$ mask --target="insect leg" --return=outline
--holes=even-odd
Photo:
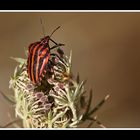
[[[52,39],[50,38],[48,39],[56,45],[59,44],[57,43]]]
[[[56,45],[59,44],[57,43],[53,40],[50,38],[48,39],[51,41]]]
[[[55,45],[49,49],[51,50],[61,46],[63,46],[65,45],[60,43],[56,45]]]
[[[57,58],[67,66],[67,65],[57,54],[53,53],[49,54],[56,57],[57,57]]]

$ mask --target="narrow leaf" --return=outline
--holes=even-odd
[[[73,100],[77,100],[75,99],[78,98],[83,92],[80,90],[82,89],[84,84],[85,84],[86,81],[82,81],[80,85],[78,85],[75,91],[73,96]]]
[[[13,121],[8,123],[9,124],[7,124],[1,127],[5,128],[9,127],[11,125],[20,121],[21,121],[21,119],[17,119]]]
[[[26,63],[27,60],[22,58],[10,57],[12,59],[18,62],[19,63],[23,64]]]
[[[69,102],[67,101],[62,97],[54,95],[50,95],[53,97],[59,101],[59,102],[63,104],[67,104]]]
[[[4,99],[5,99],[10,102],[10,103],[15,104],[14,100],[13,100],[2,92],[1,90],[0,92]]]
[[[80,82],[80,77],[78,72],[76,80],[79,85]]]
[[[72,49],[70,52],[69,61],[70,68],[71,70],[72,60]]]
[[[28,49],[27,49],[24,47],[25,56],[27,57],[28,55]]]
[[[104,99],[95,106],[96,107],[92,109],[88,114],[88,116],[90,116],[98,110],[105,102],[109,97],[109,95],[107,95]]]
[[[92,100],[93,94],[92,88],[90,91],[89,100],[88,98],[88,103],[85,113],[83,117],[83,120],[85,120],[87,115],[89,112]]]

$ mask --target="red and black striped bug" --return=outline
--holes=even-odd
[[[45,73],[50,69],[48,69],[51,64],[52,66],[52,61],[50,59],[51,56],[55,56],[59,58],[61,61],[61,59],[57,54],[53,53],[51,53],[51,50],[58,47],[63,46],[65,45],[60,43],[59,44],[55,42],[55,41],[51,39],[52,34],[59,28],[60,28],[60,26],[58,27],[54,30],[50,36],[46,36],[39,41],[33,43],[29,45],[28,49],[28,53],[27,68],[27,72],[30,79],[33,83],[34,84],[35,84],[41,81],[41,80],[44,72]],[[50,48],[49,43],[49,41],[53,42],[55,44],[54,46]]]

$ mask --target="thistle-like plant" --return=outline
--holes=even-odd
[[[19,63],[16,67],[13,75],[10,80],[10,85],[9,87],[13,89],[14,93],[15,113],[16,118],[18,118],[22,121],[23,125],[22,127],[27,128],[73,128],[80,127],[81,124],[88,120],[91,121],[87,127],[91,127],[95,121],[100,127],[104,127],[104,125],[100,123],[96,116],[93,116],[96,111],[102,106],[104,102],[108,99],[109,95],[106,96],[98,105],[91,109],[92,97],[92,89],[89,94],[85,94],[86,92],[84,86],[86,81],[81,81],[78,74],[75,78],[71,71],[72,63],[72,50],[68,58],[62,50],[62,49],[58,48],[57,52],[59,56],[63,61],[55,57],[50,58],[55,64],[52,69],[53,69],[53,73],[44,76],[44,77],[40,83],[36,85],[32,84],[32,83],[28,77],[27,70],[27,59],[17,58],[12,58]],[[7,127],[12,124],[11,122],[4,127]],[[88,100],[86,100],[86,96],[90,96]],[[13,123],[16,122],[14,119]]]

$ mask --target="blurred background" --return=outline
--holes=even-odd
[[[27,48],[30,43],[40,40],[43,36],[42,26],[39,19],[42,18],[46,35],[50,35],[53,30],[60,25],[62,27],[53,35],[53,39],[57,42],[66,44],[64,49],[68,56],[71,49],[73,52],[73,72],[75,75],[79,72],[82,81],[83,80],[87,79],[86,87],[88,95],[90,89],[93,88],[93,107],[108,94],[110,94],[110,98],[96,114],[98,115],[98,119],[108,128],[135,128],[140,127],[140,13],[39,13],[0,13],[0,84],[0,90],[8,95],[13,93],[13,91],[9,89],[9,82],[10,78],[13,74],[15,67],[17,63],[9,58],[12,56],[15,57],[25,57],[24,48]],[[14,115],[14,109],[0,94],[0,125],[3,125],[10,121],[8,112],[10,112],[13,117]],[[99,127],[96,124],[95,127]]]

